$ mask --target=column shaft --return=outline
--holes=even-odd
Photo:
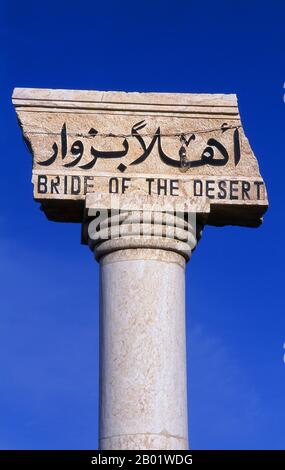
[[[147,248],[136,248],[114,251],[100,258],[101,279],[100,324],[100,449],[188,449],[186,364],[185,313],[185,260],[183,256],[173,251]]]

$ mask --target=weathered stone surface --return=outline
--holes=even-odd
[[[13,100],[25,139],[33,155],[34,198],[40,202],[47,217],[56,221],[73,221],[82,223],[82,242],[88,243],[101,267],[100,298],[100,449],[188,449],[185,325],[185,265],[197,243],[205,224],[258,226],[268,205],[266,191],[256,160],[242,129],[235,95],[211,95],[109,92],[58,90],[14,89]]]
[[[111,194],[124,195],[125,199],[129,198],[150,197],[154,204],[158,201],[157,195],[169,199],[182,198],[186,201],[202,199],[208,201],[207,223],[217,225],[231,224],[257,226],[268,205],[265,186],[259,172],[258,164],[242,128],[235,95],[176,94],[162,93],[135,93],[32,89],[16,88],[13,94],[13,101],[27,143],[33,154],[33,178],[35,199],[40,202],[48,218],[60,221],[83,221],[86,195],[92,193],[105,197]]]
[[[184,273],[185,263],[183,256],[171,251],[145,248],[137,249],[123,249],[115,252],[115,248],[100,259],[101,269],[101,327],[100,332],[101,336],[100,409],[100,449],[188,449],[186,356],[185,335],[185,277]]]

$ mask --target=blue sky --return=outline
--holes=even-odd
[[[261,2],[254,0],[226,1],[146,0],[138,3],[127,1],[74,1],[50,2],[0,0],[0,143],[1,147],[0,250],[0,449],[93,449],[97,447],[98,422],[98,266],[87,248],[80,245],[80,226],[48,222],[32,198],[31,159],[23,143],[10,100],[14,86],[106,90],[216,93],[237,93],[244,129],[259,162],[269,192],[270,206],[262,227],[258,229],[231,227],[221,228],[207,227],[197,249],[187,267],[187,300],[189,423],[190,441],[192,449],[285,449],[285,443],[285,365],[283,361],[285,336],[284,305],[284,144],[284,29],[285,3],[279,0]]]

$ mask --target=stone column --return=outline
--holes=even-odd
[[[100,265],[101,292],[100,307],[100,449],[188,449],[187,390],[185,318],[185,265],[196,242],[196,237],[191,226],[179,218],[180,231],[178,237],[171,238],[168,227],[162,224],[144,224],[144,233],[149,230],[149,235],[139,236],[142,227],[140,223],[132,225],[132,235],[128,235],[129,227],[125,220],[124,231],[120,235],[108,240],[90,244]],[[137,222],[137,217],[132,214],[127,222]],[[155,235],[155,228],[163,229],[163,234]]]
[[[38,89],[16,88],[13,93],[13,101],[25,141],[33,156],[32,180],[34,185],[34,197],[49,220],[83,224],[82,243],[89,244],[101,266],[101,311],[100,448],[105,449],[184,449],[188,447],[187,424],[185,341],[184,272],[185,265],[196,243],[196,227],[188,213],[198,213],[201,225],[209,224],[215,226],[233,225],[258,227],[268,206],[267,192],[256,159],[243,130],[235,94],[184,94]],[[118,216],[114,215],[114,209],[119,209]],[[100,226],[94,227],[99,218]]]

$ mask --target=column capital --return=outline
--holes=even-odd
[[[83,224],[82,239],[83,243],[88,244],[98,261],[104,256],[116,251],[125,250],[150,250],[153,256],[155,250],[168,251],[179,254],[187,261],[188,261],[201,236],[203,225],[195,213],[181,214],[162,212],[124,211],[115,214],[111,211],[107,211],[102,214],[98,211],[95,217],[88,220]]]

